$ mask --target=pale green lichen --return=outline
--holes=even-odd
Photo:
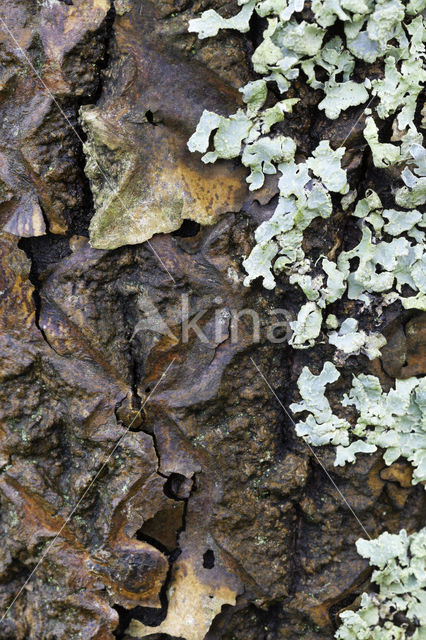
[[[238,90],[242,93],[244,102],[247,106],[247,114],[250,118],[255,115],[265,103],[268,93],[266,81],[262,79],[253,81]]]
[[[416,101],[426,74],[423,68],[424,47],[423,42],[424,25],[421,10],[416,11],[422,0],[417,0],[405,6],[400,0],[359,0],[316,0],[312,3],[313,21],[297,20],[295,15],[302,11],[305,3],[300,0],[267,0],[259,2],[239,0],[242,9],[234,17],[225,19],[213,10],[205,11],[201,17],[190,21],[190,31],[197,32],[200,38],[216,35],[219,29],[236,29],[244,33],[248,30],[250,18],[254,12],[267,20],[267,27],[263,35],[263,40],[254,52],[252,60],[255,71],[265,75],[267,79],[275,82],[282,93],[288,90],[293,80],[298,77],[300,67],[306,73],[309,83],[313,88],[323,90],[326,95],[318,107],[325,110],[327,117],[334,119],[344,110],[367,101],[370,93],[379,99],[376,109],[379,117],[386,117],[401,109],[398,115],[399,126],[402,130],[413,120]],[[380,57],[385,57],[385,75],[370,82],[360,83],[350,79],[357,58],[369,63],[375,62]],[[337,19],[344,23],[345,44],[340,36],[335,36],[322,47],[327,28],[333,25]],[[316,79],[315,67],[323,67],[329,76],[325,82]],[[342,77],[337,81],[336,77],[342,73]]]
[[[364,198],[358,201],[352,215],[362,219],[370,224],[376,233],[380,236],[384,223],[383,217],[381,212],[382,204],[376,192],[372,190],[367,190]]]
[[[191,138],[188,142],[188,148],[192,151],[207,151],[210,136],[213,130],[216,130],[213,140],[214,150],[205,154],[202,158],[204,163],[214,162],[218,159],[231,159],[240,155],[243,140],[247,138],[249,133],[253,126],[252,120],[240,109],[234,114],[227,118],[220,116],[216,119],[214,118],[215,114],[205,111],[202,116],[200,123],[202,126],[202,130],[197,129],[195,133],[196,141]]]
[[[404,529],[397,534],[383,533],[377,539],[371,540],[359,539],[356,544],[358,553],[369,560],[370,565],[376,567],[372,575],[372,581],[378,585],[378,592],[362,593],[360,607],[355,611],[347,610],[340,614],[342,623],[335,635],[336,640],[424,640],[426,625],[426,527],[409,536]]]
[[[326,362],[320,376],[315,376],[305,366],[297,382],[303,401],[290,406],[295,414],[306,410],[309,414],[306,419],[296,423],[296,432],[312,445],[337,444],[335,466],[355,461],[356,452],[373,452],[379,447],[384,449],[384,462],[389,465],[400,457],[408,459],[414,467],[413,476],[413,484],[426,481],[426,379],[410,378],[406,380],[396,380],[395,387],[387,393],[383,391],[378,378],[374,376],[361,374],[353,378],[351,391],[343,396],[341,407],[354,406],[359,414],[353,427],[346,421],[333,414],[324,393],[326,384],[336,381],[340,375],[336,367],[330,362]]]
[[[397,117],[399,129],[403,130],[413,122],[417,99],[422,89],[422,85],[426,80],[426,71],[424,67],[424,24],[422,16],[418,15],[411,23],[407,23],[406,27],[410,36],[409,44],[404,33],[400,40],[400,47],[391,49],[385,63],[385,73],[383,78],[372,81],[372,94],[380,98],[376,110],[380,118],[385,118],[394,113],[401,107],[403,107]]]
[[[344,195],[341,199],[341,207],[343,211],[347,211],[352,203],[355,202],[357,197],[358,193],[356,189],[350,189],[347,194]]]
[[[201,17],[191,20],[188,29],[191,32],[196,32],[200,39],[216,36],[221,29],[233,29],[244,33],[249,30],[249,22],[254,10],[256,0],[238,0],[238,4],[243,6],[239,13],[232,17],[227,19],[222,17],[214,10],[208,10],[204,12]]]
[[[279,204],[272,218],[261,225],[255,234],[257,245],[243,263],[247,272],[246,285],[259,276],[267,289],[275,286],[274,272],[284,272],[293,284],[298,284],[308,299],[320,309],[341,297],[347,289],[349,297],[370,304],[370,296],[391,292],[393,285],[400,294],[403,285],[409,284],[415,294],[402,298],[406,308],[422,308],[425,286],[423,279],[423,252],[404,238],[375,244],[369,230],[371,226],[377,236],[406,234],[419,243],[423,238],[416,209],[426,198],[425,152],[421,144],[422,137],[412,123],[415,105],[425,71],[421,70],[424,54],[424,21],[416,12],[417,3],[406,7],[398,0],[372,0],[357,2],[350,0],[315,0],[312,5],[314,21],[297,20],[295,15],[305,7],[302,1],[267,0],[257,3],[239,1],[242,10],[233,18],[223,19],[209,11],[191,23],[191,29],[204,37],[220,28],[235,28],[246,31],[247,17],[255,12],[268,21],[263,40],[253,54],[253,68],[264,77],[241,88],[246,108],[227,118],[206,112],[189,144],[190,149],[205,152],[204,161],[241,156],[242,163],[250,169],[248,180],[251,191],[263,186],[265,174],[281,172]],[[340,165],[345,148],[333,150],[328,140],[323,140],[305,162],[295,163],[296,144],[283,134],[267,134],[292,108],[295,100],[282,100],[273,107],[264,108],[268,94],[267,81],[275,81],[283,94],[302,69],[306,75],[308,84],[324,91],[325,96],[319,105],[330,119],[338,117],[341,111],[367,101],[370,93],[378,98],[377,113],[384,118],[396,112],[401,133],[400,143],[380,142],[378,128],[372,116],[367,118],[364,133],[377,167],[403,166],[402,179],[406,186],[397,190],[395,195],[398,206],[413,209],[406,217],[395,209],[383,209],[377,194],[368,192],[357,204],[353,215],[362,219],[362,241],[350,252],[344,252],[336,263],[323,259],[321,272],[312,269],[302,250],[303,232],[315,217],[330,217],[332,209],[329,191],[343,194],[342,205],[347,208],[356,195],[346,202],[349,186]],[[351,78],[357,57],[371,63],[381,56],[385,57],[384,77],[360,83]],[[313,344],[312,329],[304,336],[305,322],[297,322],[293,347],[302,348]],[[338,20],[343,21],[346,43],[337,35],[322,45],[326,30]],[[350,257],[359,257],[361,263],[354,273],[350,272]],[[327,75],[327,79],[319,81],[315,72],[320,67]],[[207,151],[213,131],[213,150]]]
[[[419,226],[423,227],[426,226],[426,215],[421,213],[417,210],[405,211],[401,211],[393,209],[385,209],[382,213],[383,218],[387,219],[388,221],[383,227],[383,231],[390,235],[397,236],[406,233],[410,236],[415,238],[416,241],[421,242],[424,240],[424,233],[417,228]]]
[[[426,150],[415,139],[409,147],[409,153],[411,157],[411,163],[412,171],[406,166],[401,175],[406,186],[399,189],[395,195],[395,200],[398,205],[406,208],[410,208],[420,206],[426,204]]]
[[[345,275],[337,269],[337,265],[333,262],[325,258],[323,258],[321,265],[323,270],[327,276],[326,287],[321,290],[322,297],[325,303],[322,307],[341,299],[346,289]]]
[[[353,318],[346,318],[338,330],[329,334],[329,343],[334,345],[339,350],[343,352],[346,356],[353,355],[357,355],[363,353],[371,360],[381,356],[380,348],[386,344],[386,338],[382,335],[378,333],[372,333],[368,334],[362,330],[358,330],[358,321]]]
[[[254,280],[259,277],[263,279],[263,286],[267,289],[273,289],[276,283],[271,270],[272,268],[272,261],[278,252],[279,248],[275,242],[267,242],[263,243],[258,243],[252,251],[249,257],[243,262],[246,269],[251,275],[247,277]]]
[[[423,244],[413,244],[404,237],[396,238],[389,242],[384,241],[373,243],[371,230],[367,226],[363,226],[361,242],[351,250],[340,254],[337,261],[338,269],[347,277],[348,289],[347,294],[349,299],[358,299],[364,301],[367,305],[371,303],[371,299],[368,294],[388,292],[394,287],[400,294],[404,285],[409,285],[411,289],[421,295],[426,293],[426,285],[425,270],[426,256]],[[354,271],[350,271],[350,263],[353,258],[359,258],[359,264]],[[407,298],[402,298],[407,303]]]
[[[326,318],[325,323],[327,328],[332,329],[337,329],[339,325],[339,322],[335,314],[329,314]]]
[[[345,193],[348,189],[345,172],[341,168],[340,164],[344,149],[335,151],[331,148],[328,141],[322,141],[314,151],[312,157],[303,163],[285,162],[278,165],[278,169],[281,174],[279,181],[280,197],[277,207],[272,217],[260,225],[255,234],[257,244],[250,255],[243,264],[248,274],[245,280],[246,285],[261,275],[255,261],[259,258],[262,262],[261,272],[265,272],[265,257],[269,255],[271,260],[264,283],[265,288],[273,288],[275,281],[272,275],[272,269],[279,271],[291,266],[291,274],[297,274],[299,264],[305,258],[302,248],[303,232],[316,217],[328,218],[332,212],[330,191]],[[269,242],[274,248],[268,251],[266,246]],[[312,174],[320,178],[321,182],[312,178]],[[291,154],[295,151],[288,146]],[[271,264],[276,257],[276,263]]]
[[[416,103],[425,74],[423,69],[425,32],[423,16],[418,15],[424,8],[425,0],[411,0],[406,6],[399,0],[313,0],[311,7],[314,19],[302,20],[297,15],[305,6],[300,0],[265,0],[256,3],[240,2],[250,16],[255,12],[267,21],[262,41],[253,54],[253,68],[264,77],[251,83],[242,89],[246,113],[238,112],[242,127],[234,130],[236,113],[227,125],[210,115],[203,116],[207,125],[206,143],[200,151],[207,151],[211,133],[215,132],[212,150],[203,157],[205,161],[240,155],[244,165],[251,169],[248,181],[252,190],[262,187],[265,174],[279,172],[279,201],[274,214],[255,231],[256,245],[243,263],[247,273],[245,286],[260,276],[266,289],[275,287],[275,274],[283,272],[291,284],[300,286],[307,299],[291,326],[293,333],[289,343],[296,349],[312,347],[321,334],[323,310],[346,293],[349,299],[362,301],[367,307],[373,303],[389,304],[400,298],[404,308],[426,308],[426,258],[423,244],[425,220],[418,209],[426,200],[426,151],[422,145],[422,137],[413,124]],[[375,166],[381,170],[393,166],[404,184],[395,191],[396,205],[408,211],[384,207],[377,193],[369,189],[356,204],[353,214],[358,219],[362,236],[359,243],[349,251],[342,251],[335,261],[322,257],[314,264],[303,252],[303,232],[316,217],[329,218],[332,212],[331,192],[342,195],[341,206],[346,211],[357,198],[356,190],[350,191],[341,163],[345,148],[332,149],[328,140],[323,140],[304,162],[296,162],[296,147],[288,137],[269,131],[293,108],[293,102],[282,100],[274,107],[264,108],[268,95],[268,82],[275,82],[280,92],[285,93],[301,71],[305,74],[309,86],[326,94],[318,105],[330,119],[337,118],[344,109],[367,102],[370,96],[377,98],[369,112],[384,118],[396,114],[393,142],[381,142],[375,117],[367,117],[364,132]],[[310,416],[298,425],[298,434],[306,437],[311,444],[338,443],[337,462],[354,461],[357,452],[369,452],[383,445],[378,424],[367,430],[362,439],[348,423],[333,415],[314,406],[324,395],[325,379],[339,374],[328,362],[321,376],[302,373],[299,388],[306,405],[310,403]],[[339,329],[337,317],[327,316],[328,339],[338,350],[338,358],[363,353],[372,359],[378,356],[385,341],[382,335],[359,330],[356,320],[346,319]],[[384,57],[384,74],[358,83],[352,78],[357,58],[369,63]],[[325,41],[326,31],[337,19],[343,22],[345,38],[335,36]],[[227,150],[218,150],[217,138],[222,126],[233,138]],[[391,392],[380,396],[385,420],[391,421]],[[416,464],[405,442],[400,453]],[[403,425],[395,418],[392,438]],[[417,399],[417,380],[413,388],[415,407]],[[406,388],[398,382],[397,391],[403,393]],[[202,16],[206,24],[212,17],[209,13]],[[354,388],[363,381],[361,376],[354,381]],[[406,294],[408,285],[414,295]],[[233,18],[225,26],[230,29]],[[358,430],[364,415],[362,410]]]
[[[323,140],[313,152],[312,157],[308,159],[306,163],[308,168],[310,168],[315,175],[320,178],[322,183],[326,189],[333,192],[345,194],[349,191],[349,186],[347,182],[346,173],[341,167],[341,161],[346,149],[341,147],[334,151],[330,146],[329,140]]]
[[[290,409],[295,413],[308,412],[307,418],[296,423],[296,434],[304,438],[310,444],[316,446],[328,444],[341,445],[348,445],[350,424],[344,419],[339,418],[333,414],[328,400],[325,395],[326,385],[335,382],[339,377],[339,372],[331,362],[326,362],[320,375],[313,375],[308,368],[304,367],[297,383],[302,400],[301,402],[291,404]]]
[[[344,21],[353,20],[356,15],[364,15],[370,12],[370,3],[367,3],[362,0],[313,0],[312,5],[312,9],[316,17],[319,24],[324,27],[328,27],[333,25],[337,19]]]
[[[426,290],[424,238],[425,234],[422,230],[426,225],[426,216],[416,209],[405,211],[393,209],[382,209],[381,203],[375,192],[369,192],[366,198],[359,201],[353,215],[362,219],[362,240],[351,252],[342,252],[337,261],[338,267],[348,280],[348,297],[352,299],[360,299],[369,304],[371,300],[366,294],[382,293],[395,287],[396,292],[400,293],[404,284],[408,284],[417,296],[400,297],[403,305],[407,308],[424,308],[424,299]],[[413,240],[399,238],[389,242],[379,241],[384,233],[393,236],[405,234]],[[360,260],[358,268],[350,273],[350,260],[357,256]],[[374,237],[369,227],[366,222],[374,228]]]
[[[348,446],[337,446],[336,451],[335,466],[343,466],[347,463],[354,463],[356,460],[356,455],[360,453],[374,453],[378,448],[374,445],[369,443],[362,440],[355,440]]]
[[[311,275],[313,268],[311,261],[305,258],[299,262],[296,262],[287,268],[290,284],[298,284],[306,296],[308,300],[316,301],[317,306],[321,309],[341,298],[346,289],[346,283],[344,274],[339,271],[335,263],[326,258],[322,258],[321,267],[327,278],[322,274],[318,273],[314,276]]]
[[[309,273],[312,271],[312,265],[310,260],[306,258],[294,264],[291,269],[291,273],[289,279],[290,284],[298,284],[304,293],[307,299],[311,301],[320,301],[320,291],[323,285],[323,278],[321,275],[313,276]]]
[[[192,152],[196,151],[203,152],[207,151],[211,134],[218,128],[222,120],[222,116],[208,110],[204,110],[198,123],[196,130],[187,143],[188,149]]]
[[[263,186],[265,174],[275,174],[277,171],[276,164],[283,161],[287,162],[293,160],[296,149],[296,146],[293,140],[288,137],[279,135],[279,136],[270,137],[266,136],[246,145],[242,157],[242,163],[251,170],[247,180],[250,185],[250,190],[256,190]]]
[[[225,20],[206,11],[190,28],[205,37],[221,28],[237,28],[245,32],[253,12],[266,19],[266,30],[252,58],[253,69],[264,77],[242,88],[246,117],[253,123],[243,138],[226,125],[234,138],[230,146],[251,170],[248,180],[252,191],[264,185],[264,174],[280,172],[278,205],[272,217],[255,230],[256,245],[243,263],[247,273],[246,286],[260,276],[266,289],[275,287],[275,274],[283,271],[292,285],[298,285],[308,300],[290,325],[293,331],[290,343],[293,348],[304,349],[312,347],[321,335],[323,310],[344,295],[368,305],[386,305],[400,299],[405,308],[426,309],[426,255],[424,249],[424,218],[418,208],[426,202],[426,150],[413,122],[422,83],[426,80],[423,13],[426,0],[312,0],[303,16],[298,15],[305,7],[303,0],[239,0],[243,8],[237,16]],[[403,456],[414,465],[413,484],[426,480],[425,382],[416,378],[396,381],[394,389],[384,392],[377,377],[360,374],[354,377],[351,390],[341,401],[341,411],[352,405],[358,415],[354,424],[334,414],[325,395],[326,385],[337,381],[340,372],[330,361],[316,377],[305,366],[297,382],[302,400],[290,406],[294,413],[306,413],[295,429],[310,445],[336,445],[335,466],[355,461],[357,455],[383,449],[386,465]],[[350,190],[341,162],[345,148],[332,149],[325,139],[304,162],[297,161],[296,148],[286,136],[271,132],[293,105],[282,100],[274,107],[263,108],[268,98],[268,83],[274,82],[283,95],[303,71],[308,85],[324,94],[317,107],[330,119],[338,118],[343,110],[369,102],[364,134],[377,169],[393,168],[393,178],[400,176],[404,185],[395,190],[395,209],[387,201],[385,210],[378,195],[370,189],[355,204],[354,214],[361,232],[361,241],[349,251],[342,251],[335,261],[322,256],[314,262],[303,252],[303,232],[316,217],[329,218],[332,212],[330,192],[342,195],[340,206],[346,212],[358,196],[356,189]],[[363,594],[359,612],[346,611],[342,615],[343,624],[335,635],[340,640],[426,640],[425,585],[426,529],[408,538],[404,530],[397,537],[385,533],[375,542],[358,541],[358,551],[379,567],[372,577],[380,586],[380,594]],[[325,321],[329,342],[337,348],[336,361],[361,353],[376,359],[386,341],[381,334],[360,331],[357,320],[346,318],[340,326],[336,315],[328,314]],[[376,119],[395,116],[392,141],[382,141]],[[353,77],[357,60],[376,64],[373,78]],[[339,20],[343,25],[344,36],[328,37],[327,29]],[[216,135],[207,158],[232,157],[218,154]],[[213,124],[206,139],[219,127]],[[407,294],[408,286],[414,295]]]
[[[325,83],[324,88],[326,96],[318,105],[320,109],[324,109],[326,116],[331,119],[336,119],[340,115],[341,111],[345,110],[352,106],[356,106],[365,103],[368,99],[368,93],[364,85],[351,81],[340,83],[333,80]]]
[[[404,380],[396,380],[395,389],[391,389],[388,393],[383,393],[379,380],[375,376],[361,374],[353,379],[352,390],[343,398],[342,406],[354,405],[360,414],[353,432],[356,436],[362,438],[370,444],[385,449],[384,460],[388,466],[400,457],[404,457],[410,461],[414,467],[413,476],[413,484],[426,481],[426,379],[418,379],[414,377]]]
[[[293,334],[288,343],[295,348],[304,349],[312,346],[315,344],[315,340],[319,335],[321,329],[322,319],[322,314],[321,309],[317,306],[315,302],[308,302],[301,307],[296,321],[290,322],[290,326],[293,331]]]
[[[284,113],[291,111],[298,99],[289,99],[281,101],[274,106],[261,112],[259,110],[264,98],[264,92],[260,84],[251,83],[244,88],[244,98],[247,104],[247,111],[240,110],[227,118],[205,110],[202,115],[195,132],[188,141],[188,147],[191,152],[197,151],[204,153],[201,160],[206,163],[214,162],[218,159],[231,159],[241,156],[242,164],[251,170],[247,180],[251,190],[259,189],[263,185],[264,175],[276,173],[278,163],[289,162],[295,157],[296,145],[292,139],[283,135],[267,136],[272,126],[284,118]],[[208,151],[211,136],[214,131],[213,150]]]
[[[422,148],[421,144],[424,137],[412,126],[408,129],[406,133],[402,136],[400,145],[389,143],[379,143],[379,132],[376,124],[372,117],[367,117],[363,134],[371,149],[374,163],[377,168],[385,168],[391,165],[399,165],[405,162],[415,163],[416,161],[411,151],[414,146],[414,154],[418,147]]]
[[[293,193],[302,193],[309,179],[307,168],[309,161],[303,165],[290,165],[283,177],[283,189],[290,199],[282,199],[273,217],[261,225],[256,233],[256,240],[262,244],[273,242],[275,250],[270,253],[271,261],[268,271],[268,287],[275,285],[272,275],[272,260],[276,259],[273,270],[277,272],[282,269],[288,274],[290,284],[298,284],[310,302],[315,301],[316,306],[321,309],[341,298],[346,291],[349,299],[360,300],[369,306],[375,295],[395,293],[394,301],[399,296],[405,308],[424,308],[426,289],[426,256],[423,245],[424,233],[419,227],[425,227],[425,217],[417,210],[406,212],[393,209],[382,209],[381,201],[374,191],[367,192],[366,197],[358,202],[354,215],[360,219],[362,234],[361,241],[352,250],[340,253],[336,263],[325,258],[320,263],[323,274],[305,257],[302,248],[302,232],[309,222],[312,215],[307,207],[303,207],[299,222],[295,225],[298,198],[291,200]],[[361,351],[371,358],[378,356],[384,339],[373,334],[370,342],[366,334],[352,333],[345,337],[332,335],[330,342],[340,348],[344,341],[349,348],[341,350],[347,354],[359,352],[356,346],[363,335],[363,345]],[[293,348],[305,348],[314,344],[312,331],[304,335],[303,331],[305,324],[299,322],[293,326],[297,334],[291,342]],[[255,254],[251,258],[253,264],[243,263],[252,280],[257,272]],[[413,241],[401,236],[389,241],[381,240],[382,233],[395,236],[406,233]],[[402,296],[402,288],[408,284],[416,296]],[[351,270],[351,260],[358,258],[358,266]],[[369,225],[373,227],[376,237],[374,237]],[[337,189],[338,182],[332,186]],[[351,339],[353,348],[349,349]],[[336,181],[339,174],[335,171]]]

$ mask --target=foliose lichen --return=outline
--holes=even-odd
[[[306,4],[299,0],[239,0],[240,13],[226,20],[210,9],[191,22],[189,29],[203,38],[216,34],[219,29],[237,29],[245,33],[254,12],[267,21],[262,41],[254,52],[252,60],[255,71],[263,77],[241,88],[246,108],[226,118],[205,110],[195,133],[188,142],[189,150],[203,152],[203,162],[240,156],[243,165],[251,169],[247,179],[251,190],[262,188],[265,174],[279,173],[279,203],[272,217],[260,225],[255,234],[256,245],[243,263],[248,275],[243,283],[247,286],[259,276],[268,290],[276,286],[275,274],[284,273],[292,284],[298,284],[308,298],[293,326],[294,333],[291,343],[294,348],[309,348],[321,334],[322,309],[347,291],[348,297],[370,304],[374,295],[396,291],[406,308],[425,308],[426,284],[422,231],[417,227],[425,225],[416,207],[426,202],[426,151],[422,145],[422,137],[413,122],[417,99],[426,76],[423,68],[425,31],[423,17],[419,15],[426,6],[425,0],[417,0],[404,4],[398,0],[367,0],[360,2],[349,0],[313,0],[311,21],[299,17]],[[302,250],[303,232],[315,217],[329,218],[332,213],[331,193],[340,194],[342,208],[347,209],[356,198],[356,192],[350,192],[345,171],[340,167],[345,148],[332,149],[329,140],[322,140],[307,160],[296,162],[296,145],[291,138],[270,130],[293,110],[297,98],[281,99],[272,107],[264,108],[269,92],[267,83],[274,83],[283,96],[302,70],[311,88],[322,90],[326,95],[318,105],[331,120],[348,108],[376,98],[375,114],[383,119],[395,114],[400,143],[379,142],[379,133],[374,117],[367,117],[364,132],[376,167],[385,169],[391,165],[400,168],[403,185],[395,193],[395,205],[412,211],[383,209],[376,193],[368,193],[357,202],[352,215],[360,219],[362,240],[351,252],[343,252],[335,262],[326,259],[314,269]],[[352,78],[358,60],[371,63],[384,58],[384,77],[358,82]],[[345,41],[338,35],[324,42],[327,31],[337,21],[342,21]],[[362,256],[362,265],[353,274],[350,269],[350,258]],[[381,240],[383,234],[391,236],[409,235],[392,241]],[[403,285],[409,285],[413,295],[402,294]],[[316,79],[320,68],[323,80]],[[213,132],[212,151],[208,148]]]
[[[266,289],[274,289],[277,274],[284,274],[291,285],[298,285],[307,298],[291,325],[293,332],[290,343],[293,348],[308,349],[328,331],[328,341],[336,347],[340,360],[362,353],[372,359],[378,356],[386,338],[359,329],[357,320],[324,313],[325,308],[345,295],[367,307],[391,304],[399,299],[406,309],[426,309],[426,256],[424,248],[425,217],[419,208],[426,203],[426,152],[421,134],[414,123],[418,97],[426,78],[424,65],[426,32],[423,14],[426,0],[312,0],[306,13],[304,0],[237,0],[242,9],[235,17],[224,19],[211,9],[190,23],[190,30],[203,38],[216,34],[219,29],[236,29],[247,33],[253,13],[267,20],[263,39],[252,55],[253,69],[262,77],[241,88],[246,108],[226,118],[205,111],[188,147],[204,153],[203,162],[239,156],[250,172],[247,180],[252,191],[263,186],[265,174],[279,173],[279,200],[274,214],[255,231],[256,243],[243,265],[247,273],[245,285],[260,277]],[[302,400],[290,406],[294,413],[306,414],[296,425],[297,433],[313,446],[331,444],[336,446],[335,466],[355,461],[358,453],[371,453],[382,447],[386,465],[403,456],[413,464],[413,484],[426,481],[426,387],[424,379],[396,380],[394,389],[384,392],[377,377],[363,374],[354,377],[350,391],[341,399],[341,408],[353,406],[358,414],[354,424],[332,412],[325,388],[341,376],[334,363],[326,362],[319,376],[304,368],[297,382]],[[426,618],[426,529],[408,537],[404,530],[398,535],[384,534],[374,541],[357,541],[358,551],[379,569],[372,574],[380,593],[362,595],[360,610],[341,613],[343,623],[335,635],[338,640],[425,640]],[[337,119],[344,110],[364,104],[368,115],[363,132],[376,168],[384,171],[391,167],[400,182],[394,193],[395,206],[384,208],[378,195],[370,188],[359,199],[356,188],[351,190],[341,164],[345,147],[333,148],[328,140],[322,140],[310,157],[300,162],[293,140],[273,131],[298,100],[282,98],[302,72],[309,86],[325,94],[317,106],[330,119]],[[303,233],[315,218],[329,219],[333,209],[331,195],[340,196],[340,208],[355,217],[361,236],[357,245],[334,258],[321,256],[315,263],[303,251]],[[392,142],[381,141],[378,120],[394,116]],[[354,74],[359,60],[364,65],[381,62],[383,74]],[[274,107],[265,108],[271,82],[282,96]],[[328,38],[328,29],[338,21],[342,24],[341,34]],[[422,126],[426,126],[424,108]]]
[[[342,622],[335,635],[336,640],[424,640],[426,625],[426,527],[418,532],[408,536],[406,531],[402,530],[397,534],[384,533],[374,540],[359,539],[356,544],[358,553],[369,560],[371,566],[376,567],[372,575],[372,580],[378,587],[378,592],[362,593],[360,608],[356,611],[347,610],[340,614]]]
[[[305,366],[297,382],[302,401],[289,406],[294,413],[307,412],[307,417],[296,423],[296,432],[310,444],[315,446],[331,444],[336,446],[335,466],[342,466],[348,462],[354,462],[358,453],[371,453],[380,448],[384,450],[384,461],[388,466],[400,457],[406,458],[413,466],[412,484],[426,481],[426,379],[413,377],[405,380],[396,380],[395,387],[387,393],[383,391],[379,379],[372,375],[359,374],[353,377],[351,390],[341,400],[340,407],[354,406],[358,415],[355,424],[351,425],[348,421],[333,414],[325,394],[326,385],[335,381],[341,376],[334,363],[326,362],[320,374],[316,376]]]

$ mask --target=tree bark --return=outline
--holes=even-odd
[[[368,564],[356,553],[354,541],[364,535],[341,493],[373,538],[383,531],[416,530],[422,522],[423,488],[410,486],[410,464],[400,461],[386,468],[380,453],[360,456],[356,466],[334,467],[332,449],[310,450],[297,435],[286,409],[297,397],[296,379],[306,364],[317,374],[331,347],[321,344],[307,351],[293,351],[286,342],[272,343],[268,334],[277,308],[293,320],[303,297],[283,279],[271,293],[257,284],[244,288],[242,261],[252,248],[254,228],[273,213],[278,186],[272,178],[255,197],[246,191],[242,167],[224,160],[213,169],[188,153],[185,145],[205,107],[228,116],[240,105],[239,86],[254,78],[249,59],[264,27],[256,22],[247,36],[228,32],[203,42],[187,31],[188,21],[204,9],[215,8],[230,16],[237,3],[220,0],[116,0],[114,8],[105,0],[71,0],[37,3],[30,0],[5,0],[0,8],[0,124],[1,322],[0,525],[0,638],[6,640],[152,638],[267,640],[332,640],[339,611],[354,604],[369,582]],[[332,124],[316,109],[320,97],[299,80],[288,94],[302,98],[282,130],[296,140],[301,158],[326,137],[337,146],[346,138],[344,163],[351,183],[366,186],[377,179],[362,134],[361,106]],[[389,388],[394,376],[422,374],[418,345],[422,329],[421,316],[390,307],[373,327],[386,333],[390,345],[380,361],[352,357],[330,394],[332,404],[356,372],[370,370]],[[304,244],[314,258],[352,245],[357,232],[345,213],[336,209],[329,221],[314,222],[305,235]],[[88,241],[90,219],[116,189],[115,213],[132,223],[135,204],[141,208],[137,232],[129,228],[125,247],[114,217],[108,229],[112,249],[94,248]],[[336,303],[341,314],[358,318],[360,307],[348,301]],[[182,315],[198,322],[183,335]],[[238,335],[231,331],[231,318],[239,313]],[[87,114],[95,114],[99,130],[88,125]],[[261,320],[257,336],[251,311]],[[381,194],[391,190],[391,172]]]

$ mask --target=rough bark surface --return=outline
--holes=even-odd
[[[202,42],[187,32],[188,19],[210,6],[231,16],[236,3],[219,0],[116,0],[114,8],[105,0],[5,0],[0,7],[0,232],[1,256],[0,289],[1,420],[0,427],[0,616],[1,640],[131,639],[136,637],[241,640],[331,640],[339,611],[354,603],[370,579],[366,562],[356,554],[354,541],[364,534],[315,457],[294,432],[293,425],[257,371],[255,362],[286,407],[297,396],[295,383],[305,363],[318,373],[329,346],[299,352],[267,342],[266,331],[273,307],[295,314],[301,296],[283,280],[272,294],[257,286],[243,288],[242,258],[250,252],[253,228],[271,214],[276,186],[272,180],[254,199],[247,196],[241,167],[224,161],[212,170],[187,153],[185,145],[204,107],[228,114],[239,102],[238,86],[254,77],[248,60],[263,26],[254,24],[248,36],[230,33]],[[423,522],[424,488],[410,486],[410,465],[398,462],[386,468],[380,454],[361,456],[356,466],[334,468],[332,452],[325,447],[316,454],[371,535],[415,529]],[[302,99],[282,130],[295,139],[302,153],[307,153],[325,136],[339,146],[354,126],[346,144],[345,164],[351,184],[368,184],[374,173],[361,133],[360,109],[352,109],[333,127],[316,111],[317,95],[299,82],[293,91]],[[381,362],[352,357],[334,394],[347,386],[352,374],[369,367],[388,388],[395,376],[422,375],[422,316],[403,312],[398,302],[381,315],[378,327],[390,338]],[[111,206],[110,247],[117,247],[113,218],[131,207],[141,214],[132,245],[110,250],[92,248],[88,241],[89,221],[113,187],[118,195]],[[351,246],[356,229],[339,210],[326,224],[312,225],[304,240],[312,255],[336,251],[337,246]],[[259,338],[253,342],[250,319],[240,325],[238,341],[229,340],[229,311],[254,308],[263,320]],[[187,343],[182,342],[180,320],[182,293],[210,342],[205,344],[192,332]],[[154,217],[164,214],[164,231],[145,243],[148,208]],[[171,331],[155,332],[145,324],[152,302]],[[350,313],[364,321],[355,303],[339,302]],[[214,336],[216,315],[223,317],[223,337]],[[391,172],[380,194],[384,202],[392,184]],[[82,144],[87,135],[88,183]],[[89,116],[97,113],[95,134]]]

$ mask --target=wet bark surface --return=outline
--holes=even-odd
[[[239,640],[332,639],[340,610],[353,605],[370,580],[366,562],[356,554],[354,541],[364,535],[347,502],[371,535],[417,529],[423,520],[423,488],[410,486],[410,465],[399,461],[386,468],[380,453],[360,456],[356,466],[334,467],[331,447],[312,452],[298,437],[284,409],[297,397],[296,379],[306,363],[317,374],[331,347],[321,344],[307,351],[293,351],[286,343],[272,344],[267,333],[277,307],[294,319],[302,296],[282,278],[274,292],[243,286],[242,260],[253,244],[253,229],[273,211],[276,186],[272,179],[256,198],[247,196],[242,168],[227,161],[212,169],[188,154],[185,145],[204,107],[227,114],[239,105],[238,87],[253,77],[249,58],[263,25],[255,23],[247,36],[229,33],[201,42],[187,32],[188,20],[206,7],[235,12],[234,2],[170,0],[117,0],[114,8],[105,0],[50,1],[6,0],[0,8],[0,230],[1,258],[0,287],[0,419],[0,638],[10,640],[128,639],[136,637]],[[393,185],[391,172],[379,188],[362,136],[362,109],[351,109],[337,123],[330,123],[315,109],[319,97],[300,81],[291,91],[302,99],[281,129],[297,141],[301,158],[326,137],[337,147],[346,139],[345,165],[351,185],[374,186],[384,202]],[[352,374],[370,369],[388,389],[394,378],[422,374],[422,315],[404,312],[397,302],[376,318],[363,315],[359,304],[342,300],[334,308],[358,318],[361,326],[384,331],[389,340],[381,361],[351,358],[330,395],[331,400],[349,385]],[[162,234],[110,250],[92,248],[87,233],[95,209],[116,189],[115,216],[137,203],[143,219],[145,200],[159,213],[169,207]],[[357,231],[344,212],[336,209],[329,221],[311,225],[304,240],[312,257],[353,246]],[[260,316],[260,332],[254,336],[250,315],[243,316],[236,341],[230,337],[230,317],[244,309],[252,309]],[[186,341],[181,323],[182,304],[197,321],[203,336],[191,331]],[[87,114],[97,114],[97,133],[87,125]],[[115,217],[107,231],[116,239]]]

